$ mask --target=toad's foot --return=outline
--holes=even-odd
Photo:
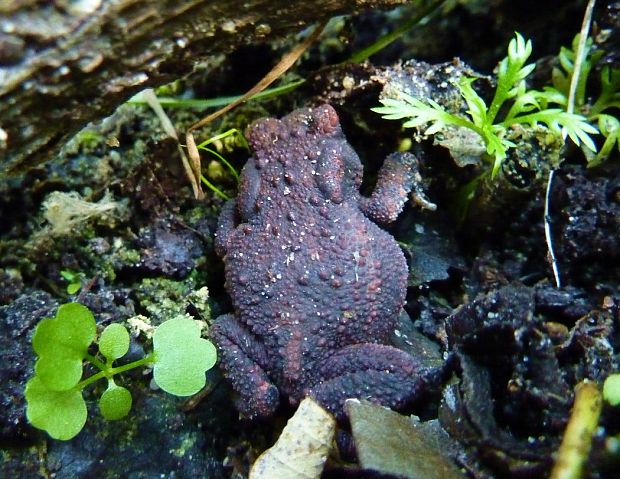
[[[278,390],[268,377],[261,365],[267,364],[267,355],[263,344],[232,315],[225,315],[217,318],[211,329],[210,333],[217,345],[220,356],[221,365],[227,378],[231,381],[233,388],[239,395],[236,401],[236,405],[239,411],[250,419],[272,416],[279,405],[279,394]]]
[[[398,409],[415,399],[419,394],[426,390],[428,385],[439,382],[442,371],[438,368],[425,366],[410,355],[392,346],[366,343],[348,346],[338,351],[323,362],[317,373],[318,382],[306,392],[335,415],[339,421],[344,419],[344,404],[347,399],[353,398],[364,399],[383,406]]]

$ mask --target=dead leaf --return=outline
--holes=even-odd
[[[346,401],[345,405],[350,421],[359,462],[363,469],[375,471],[383,475],[391,475],[411,479],[463,479],[466,477],[453,462],[447,453],[449,449],[449,437],[439,426],[437,421],[421,422],[414,417],[403,416],[391,410],[368,402],[351,399]]]
[[[331,447],[336,425],[334,417],[311,398],[306,398],[301,403],[295,414],[288,422],[276,443],[259,457],[253,465],[249,475],[249,479],[269,479],[276,478],[303,479],[318,479],[321,475],[327,457]]]

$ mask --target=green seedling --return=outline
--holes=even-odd
[[[210,145],[221,144],[222,140],[227,140],[229,145],[239,146],[249,151],[249,146],[242,132],[239,129],[233,128],[214,136],[197,145],[197,149],[202,150],[217,158],[222,163],[225,165],[237,182],[239,181],[239,175],[232,165],[215,149],[208,146]],[[226,200],[231,199],[203,175],[199,177],[203,183],[210,189],[221,197]]]
[[[467,105],[467,116],[461,116],[449,112],[436,102],[431,99],[420,100],[404,93],[397,99],[381,99],[383,106],[371,109],[387,119],[394,120],[405,119],[404,128],[425,128],[424,135],[432,135],[451,126],[471,129],[480,136],[486,148],[489,160],[492,164],[492,176],[496,175],[507,154],[507,150],[516,145],[506,138],[507,130],[515,124],[535,126],[541,124],[557,134],[567,135],[576,145],[583,145],[592,152],[596,152],[596,147],[590,135],[599,132],[583,115],[568,112],[560,108],[547,108],[549,103],[558,103],[561,95],[555,88],[548,87],[543,91],[527,90],[525,80],[534,69],[535,64],[525,64],[532,51],[531,41],[525,41],[521,34],[517,33],[508,46],[508,55],[498,64],[497,87],[489,107],[473,88],[476,78],[463,77],[455,84]]]
[[[601,133],[605,138],[604,142],[598,153],[594,157],[589,159],[588,165],[592,167],[599,165],[602,161],[610,156],[615,147],[618,152],[620,152],[620,121],[614,116],[606,114],[598,114],[598,126]]]
[[[596,166],[609,156],[615,148],[620,152],[620,123],[616,117],[609,113],[603,113],[620,107],[620,70],[607,65],[601,68],[598,82],[600,89],[599,97],[589,104],[586,87],[590,80],[590,75],[592,71],[602,58],[603,52],[593,48],[592,38],[587,38],[579,72],[575,71],[575,62],[580,41],[579,33],[573,40],[571,49],[562,47],[558,56],[559,66],[553,69],[552,80],[555,102],[567,109],[571,78],[578,73],[578,80],[574,98],[575,109],[587,117],[590,123],[597,124],[601,135],[605,138],[603,145],[597,154],[584,149],[589,167]]]
[[[125,364],[115,366],[115,362],[128,353],[130,340],[128,331],[121,324],[111,324],[105,328],[96,342],[96,326],[94,316],[87,307],[77,303],[69,303],[60,306],[55,317],[43,319],[36,327],[32,343],[38,358],[35,364],[35,374],[26,384],[27,417],[32,425],[47,432],[53,439],[68,440],[80,433],[87,419],[87,409],[83,394],[83,389],[101,379],[107,379],[108,385],[98,402],[101,414],[108,420],[121,419],[129,413],[132,403],[131,392],[115,382],[116,375],[147,364],[153,367],[154,380],[163,391],[179,396],[188,396],[196,393],[205,386],[205,372],[216,363],[216,351],[214,345],[200,336],[200,327],[194,320],[184,317],[171,319],[161,324],[155,331],[153,337],[153,352],[141,359]],[[83,365],[86,360],[99,371],[84,378]],[[98,352],[92,355],[90,351],[93,341],[98,344]]]
[[[79,272],[75,272],[68,270],[61,270],[60,274],[68,283],[66,290],[68,294],[73,295],[77,293],[81,289],[83,280],[85,276],[84,273]]]

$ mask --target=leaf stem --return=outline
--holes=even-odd
[[[575,99],[579,83],[582,66],[585,56],[587,41],[592,20],[592,14],[596,1],[597,0],[589,0],[586,9],[582,23],[578,47],[575,53],[573,72],[570,84],[566,110],[569,113],[573,113],[575,106]]]
[[[486,119],[487,124],[492,125],[501,107],[508,96],[508,92],[512,85],[512,80],[514,77],[514,67],[513,63],[509,61],[509,57],[507,57],[506,62],[508,63],[506,71],[504,75],[498,75],[496,90],[487,112]],[[510,79],[510,82],[505,80]]]
[[[205,146],[198,146],[198,148],[207,152],[211,154],[220,160],[229,170],[237,182],[239,181],[239,175],[231,164],[220,154],[216,151],[212,149]]]
[[[86,359],[92,364],[102,371],[106,371],[109,367],[97,358],[97,357],[90,354],[86,353],[85,358]]]
[[[357,52],[350,57],[348,62],[353,63],[360,63],[366,60],[371,56],[380,51],[402,36],[402,35],[413,27],[422,22],[427,17],[437,12],[442,5],[447,2],[444,0],[439,0],[428,5],[427,8],[423,9],[414,17],[402,25],[392,32],[382,37],[367,47]]]
[[[110,373],[113,375],[119,374],[132,369],[148,364],[155,362],[155,354],[151,353],[143,358],[127,364],[110,369]]]
[[[206,186],[223,199],[227,201],[231,199],[231,198],[218,188],[212,183],[203,175],[201,173],[200,178],[200,179]]]
[[[191,108],[204,109],[225,106],[241,98],[244,95],[235,95],[233,96],[225,96],[208,99],[187,99],[168,97],[158,97],[159,104],[171,108]],[[276,87],[268,89],[254,95],[251,99],[254,100],[266,99],[287,93],[295,89],[307,81],[304,79],[298,79]],[[126,103],[134,105],[143,105],[147,103],[140,92]]]
[[[557,289],[561,287],[561,281],[558,263],[555,253],[552,240],[550,209],[550,204],[551,190],[555,169],[550,169],[546,189],[544,208],[544,228],[549,258],[551,265]]]
[[[80,390],[100,379],[106,378],[111,378],[115,375],[153,362],[155,361],[155,356],[153,352],[143,358],[121,366],[115,367],[109,367],[104,364],[92,356],[87,355],[87,359],[101,369],[101,371],[87,378],[76,385],[74,390]],[[92,361],[93,358],[99,365]]]
[[[455,115],[446,111],[442,109],[441,111],[442,115],[442,119],[445,123],[449,123],[455,126],[467,128],[479,134],[482,138],[486,138],[485,129],[475,124],[472,120]]]

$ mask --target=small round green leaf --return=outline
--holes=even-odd
[[[217,355],[215,346],[207,340],[200,337],[200,327],[195,321],[189,318],[180,317],[169,320],[161,324],[155,331],[153,338],[153,343],[155,355],[154,371],[154,380],[164,391],[179,396],[188,396],[196,393],[202,389],[206,383],[205,372],[215,364]]]
[[[37,377],[52,391],[65,391],[71,389],[80,381],[82,374],[82,360],[69,358],[44,356],[38,359],[35,365],[35,372]]]
[[[34,350],[40,357],[35,370],[39,378],[50,390],[61,391],[70,389],[78,382],[82,374],[82,361],[86,354],[88,348],[94,339],[96,332],[96,326],[94,318],[89,309],[79,303],[68,303],[60,306],[55,317],[42,320],[36,328],[32,341]]]
[[[117,385],[110,380],[108,388],[102,395],[99,401],[99,405],[100,411],[104,418],[111,420],[118,420],[126,416],[130,411],[132,404],[132,397],[130,392],[125,388]]]
[[[35,352],[40,356],[82,358],[95,337],[96,331],[95,319],[89,309],[78,303],[68,303],[60,306],[55,317],[42,320],[37,327],[32,341]]]
[[[608,376],[604,383],[603,390],[603,396],[612,406],[616,406],[620,405],[620,374],[613,374]]]
[[[126,328],[120,324],[114,323],[106,327],[102,333],[99,340],[99,350],[104,356],[110,360],[118,359],[125,355],[129,348],[130,337]]]
[[[78,434],[84,426],[87,416],[87,409],[80,390],[58,391],[51,391],[36,375],[26,384],[25,395],[27,403],[26,416],[32,425],[47,432],[52,438],[62,440],[69,440]]]

